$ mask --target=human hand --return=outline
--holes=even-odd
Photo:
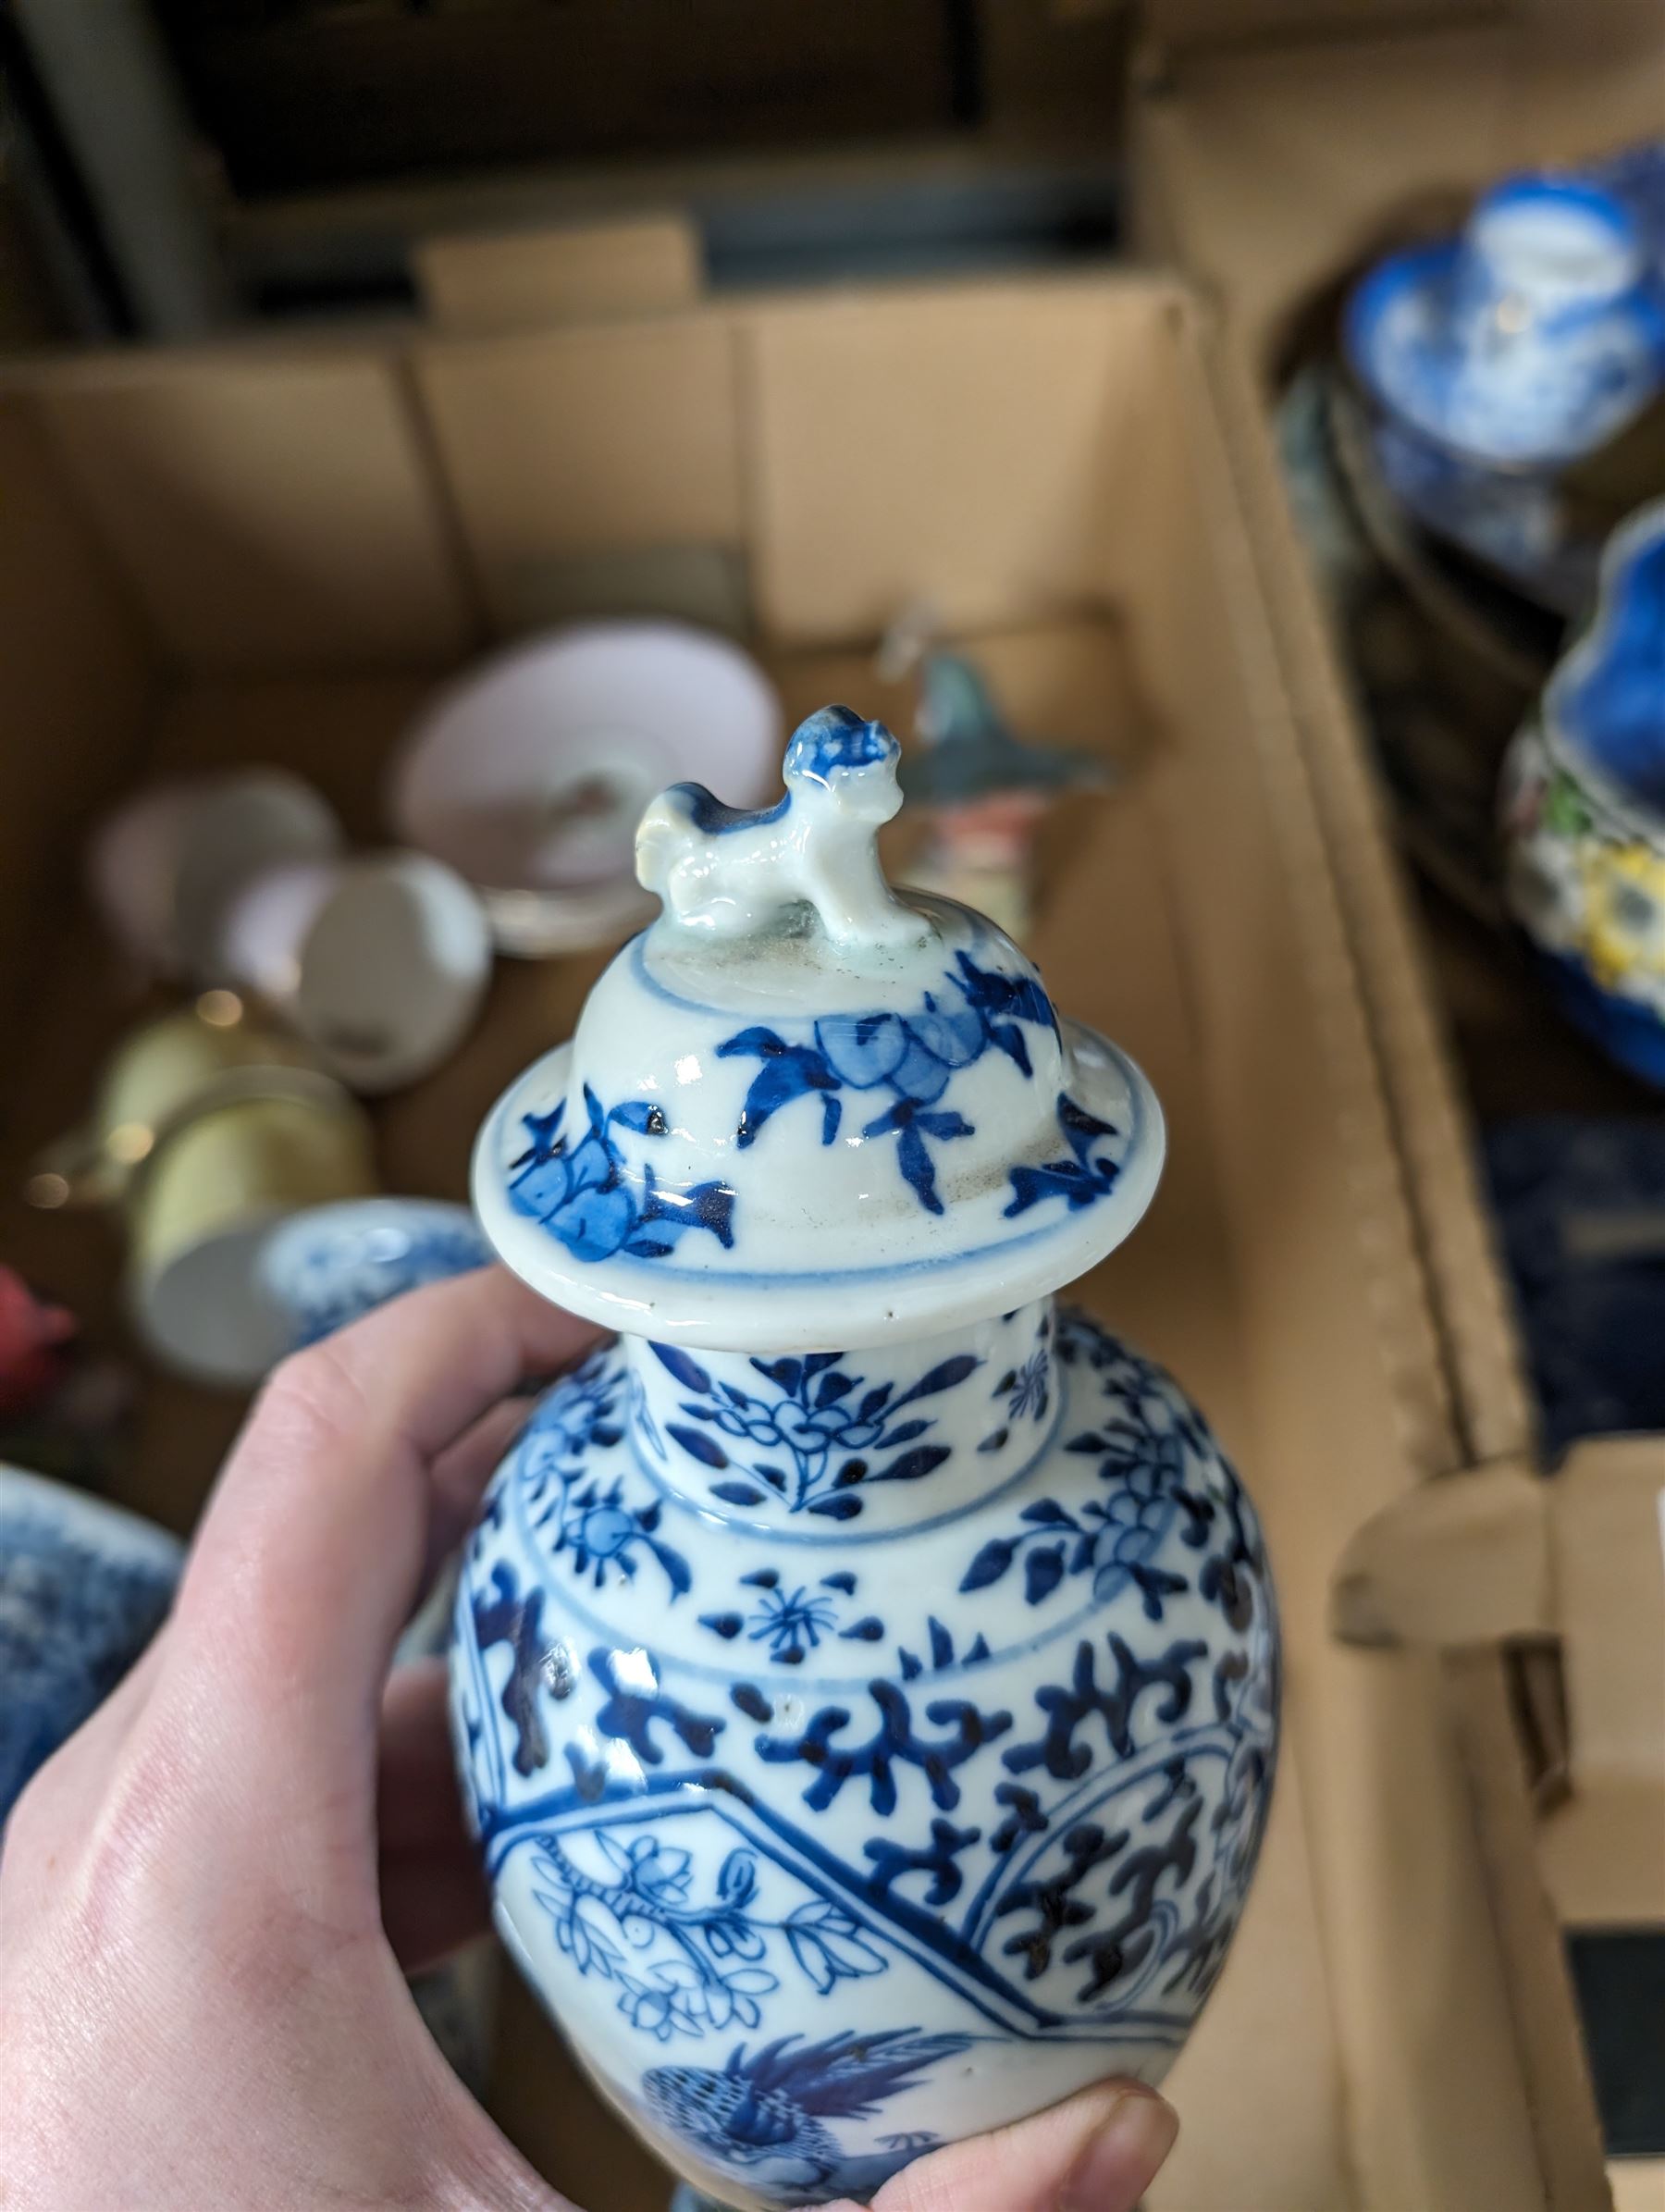
[[[444,1670],[436,1661],[388,1670],[395,1644],[427,1580],[471,1522],[480,1491],[525,1413],[527,1383],[573,1362],[597,1334],[494,1269],[413,1294],[289,1363],[270,1381],[216,1487],[168,1624],[113,1697],[29,1785],[6,1824],[0,1864],[0,2198],[8,2212],[313,2212],[327,2205],[455,2212],[573,2212],[521,2158],[460,2084],[428,2036],[403,1980],[481,1927],[485,1899],[462,1827],[446,1728]],[[1172,2140],[1172,2114],[1147,2093],[1100,2087],[1018,2127],[923,2158],[879,2193],[876,2212],[1129,2212]]]

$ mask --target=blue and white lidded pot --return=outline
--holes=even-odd
[[[1556,666],[1536,713],[1517,736],[1503,767],[1500,799],[1507,896],[1511,910],[1545,966],[1552,990],[1570,1020],[1622,1064],[1648,1081],[1665,1085],[1665,500],[1640,510],[1608,543],[1596,618]]]
[[[1665,386],[1665,307],[1645,230],[1627,200],[1587,177],[1529,173],[1502,182],[1479,199],[1461,237],[1396,253],[1374,266],[1350,297],[1343,337],[1350,365],[1376,407],[1373,453],[1385,483],[1420,523],[1486,562],[1559,612],[1574,612],[1593,581],[1597,550],[1571,523],[1556,481],[1560,472],[1609,442],[1639,415]]]
[[[777,805],[746,815],[684,784],[653,802],[637,834],[637,870],[664,912],[613,959],[569,1042],[533,1065],[490,1113],[475,1155],[475,1205],[500,1256],[550,1298],[623,1332],[550,1390],[493,1482],[463,1563],[451,1647],[453,1716],[463,1788],[506,1943],[598,2084],[685,2181],[740,2212],[869,2195],[919,2150],[1021,2116],[1108,2073],[1160,2080],[1223,1966],[1264,1831],[1277,1743],[1279,1633],[1256,1515],[1200,1415],[1168,1376],[1053,1295],[1128,1236],[1154,1193],[1166,1143],[1159,1106],[1142,1073],[1108,1041],[1056,1015],[1032,966],[993,924],[951,902],[893,892],[878,866],[876,831],[899,807],[894,737],[844,708],[826,708],[795,734]]]

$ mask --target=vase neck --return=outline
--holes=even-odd
[[[788,1531],[798,1539],[886,1533],[963,1510],[1007,1483],[1030,1464],[1050,1437],[1054,1415],[1053,1300],[1049,1297],[952,1332],[864,1351],[779,1356],[684,1351],[638,1339],[627,1339],[632,1438],[640,1464],[668,1489],[717,1517]]]

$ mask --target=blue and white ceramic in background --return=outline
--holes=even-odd
[[[1492,467],[1554,468],[1596,450],[1639,413],[1665,383],[1665,321],[1639,225],[1624,202],[1592,182],[1569,177],[1526,176],[1503,183],[1479,200],[1461,238],[1392,255],[1368,273],[1348,304],[1345,336],[1351,365],[1381,405],[1404,426],[1461,458]]]
[[[1590,600],[1599,564],[1600,538],[1571,518],[1565,498],[1554,477],[1527,471],[1505,471],[1468,462],[1411,431],[1389,416],[1379,416],[1369,426],[1370,452],[1382,483],[1399,505],[1425,529],[1471,554],[1552,612],[1571,617]]]
[[[1030,2111],[1106,2073],[1160,2078],[1222,1967],[1262,1836],[1276,1749],[1279,1648],[1272,1588],[1254,1512],[1198,1412],[1165,1373],[1051,1295],[1125,1238],[1153,1195],[1165,1145],[1160,1110],[1141,1073],[1108,1042],[1057,1017],[1035,971],[1006,937],[961,907],[892,892],[874,855],[875,828],[896,809],[897,744],[884,728],[834,707],[796,732],[776,808],[742,816],[686,785],[656,800],[641,825],[638,866],[666,908],[597,984],[574,1041],[531,1068],[487,1118],[475,1153],[475,1202],[499,1254],[549,1296],[625,1331],[550,1390],[496,1477],[462,1564],[452,1654],[453,1716],[463,1785],[506,1942],[598,2083],[691,2185],[745,2211],[869,2195],[918,2151]]]
[[[263,1245],[259,1265],[262,1291],[282,1315],[292,1348],[315,1342],[409,1291],[488,1265],[493,1254],[468,1208],[445,1202],[400,1197],[372,1197],[311,1207],[287,1219]]]
[[[184,1550],[173,1537],[137,1516],[57,1483],[8,1465],[0,1465],[0,1826],[31,1775],[89,1717],[144,1650],[170,1607]]]
[[[1652,1082],[1665,1084],[1665,500],[1640,511],[1609,543],[1596,621],[1560,662],[1545,691],[1540,712],[1518,736],[1505,763],[1501,793],[1507,892],[1512,911],[1545,962],[1551,985],[1569,1018],[1622,1064]]]
[[[1587,173],[1591,180],[1622,201],[1637,223],[1649,261],[1658,276],[1665,277],[1665,137],[1636,142],[1595,166]]]

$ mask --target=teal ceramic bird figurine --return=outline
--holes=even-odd
[[[1107,762],[1086,752],[1019,738],[1003,713],[980,669],[964,654],[927,648],[915,628],[901,627],[897,634],[919,666],[919,700],[914,727],[918,744],[903,762],[902,784],[908,798],[931,813],[927,842],[909,871],[913,883],[988,912],[1012,935],[1023,938],[1030,920],[1033,842],[1040,822],[1054,801],[1068,791],[1106,790],[1115,779]]]

